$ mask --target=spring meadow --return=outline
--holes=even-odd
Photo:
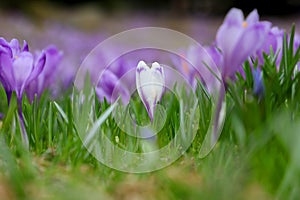
[[[73,199],[300,199],[300,37],[296,23],[288,24],[287,28],[280,27],[277,23],[260,17],[260,9],[252,9],[248,12],[232,7],[222,14],[222,19],[212,34],[204,33],[210,21],[200,23],[191,34],[161,26],[148,26],[140,21],[135,24],[123,24],[123,31],[113,31],[109,34],[104,30],[91,34],[61,23],[44,22],[31,23],[31,19],[26,19],[17,15],[1,20],[0,43],[0,199]],[[203,42],[196,37],[202,34],[208,34],[212,40]]]

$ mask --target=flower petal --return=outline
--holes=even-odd
[[[246,21],[249,25],[256,23],[259,21],[259,17],[258,13],[256,9],[255,9],[247,16]]]
[[[156,92],[157,95],[155,101],[159,101],[160,100],[164,90],[165,80],[164,72],[162,67],[161,67],[159,63],[155,62],[153,63],[152,64],[152,69],[151,67],[152,74],[152,78],[153,88]]]
[[[14,87],[16,91],[18,97],[20,98],[26,85],[27,80],[30,76],[33,69],[33,57],[31,53],[27,52],[23,52],[19,54],[18,58],[13,61],[13,73],[15,81],[15,83]]]
[[[221,51],[223,55],[224,59],[224,65],[221,66],[221,71],[224,73],[228,64],[231,60],[231,57],[234,56],[233,53],[234,50],[240,40],[240,38],[244,31],[243,28],[236,26],[229,26],[225,24],[223,24],[219,29],[217,33],[216,40],[216,44]]]
[[[239,25],[241,26],[244,20],[244,16],[242,11],[241,10],[236,8],[232,8],[228,13],[225,18],[223,24],[234,25]]]
[[[108,101],[112,103],[113,102],[119,97],[120,97],[124,104],[128,103],[130,96],[128,89],[122,84],[117,76],[109,70],[105,70],[102,74],[98,84],[97,83],[96,92],[98,97],[100,101],[103,101],[105,97],[107,100]]]
[[[11,47],[13,55],[13,57],[18,55],[21,51],[20,45],[18,40],[14,38],[14,39],[11,40],[9,44],[10,48]]]
[[[26,84],[28,84],[32,81],[39,76],[39,74],[43,71],[45,64],[46,60],[46,56],[45,51],[44,53],[43,51],[37,60],[34,66],[32,71],[29,76],[27,81]]]
[[[28,52],[29,51],[29,47],[27,42],[24,40],[23,42],[23,46],[22,51],[27,51]]]
[[[49,84],[56,79],[57,74],[58,70],[58,67],[62,59],[63,53],[63,52],[58,50],[55,46],[51,45],[45,51],[46,57],[46,61],[45,66],[41,74],[45,80],[42,81],[46,81],[48,85]],[[40,75],[39,79],[41,77]]]
[[[246,61],[247,58],[253,54],[261,47],[265,40],[268,32],[270,28],[271,24],[266,22],[265,23],[261,22],[263,23],[257,23],[249,27],[243,32],[230,55],[225,55],[226,57],[224,60],[224,65],[225,69],[223,72],[223,77],[231,77],[242,63]]]
[[[6,90],[12,90],[12,88],[15,84],[15,81],[13,73],[13,66],[12,61],[10,55],[6,54],[1,54],[0,67],[0,78],[1,76],[2,81],[1,81]]]
[[[10,55],[11,58],[12,56],[12,51],[9,45],[9,43],[7,43],[7,42],[4,38],[0,38],[0,54],[5,53]]]

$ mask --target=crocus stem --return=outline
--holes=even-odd
[[[27,149],[28,147],[29,149],[29,142],[27,133],[25,127],[23,115],[22,108],[22,100],[18,100],[18,113],[20,121],[22,135],[22,139]]]
[[[147,109],[148,114],[150,118],[151,124],[153,122],[154,114],[154,110],[155,108],[151,106],[150,105]]]
[[[12,95],[12,91],[6,91],[7,101],[9,107],[10,104],[11,97]]]

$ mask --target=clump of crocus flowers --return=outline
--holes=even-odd
[[[55,50],[55,47],[47,48],[41,51],[34,54],[29,51],[29,46],[25,40],[23,44],[23,47],[21,47],[17,39],[13,39],[8,43],[4,38],[0,38],[0,81],[5,89],[7,100],[9,105],[12,95],[12,93],[15,92],[17,100],[18,106],[18,111],[22,132],[22,138],[26,146],[28,146],[29,142],[27,134],[25,127],[23,115],[22,110],[22,103],[23,95],[27,92],[28,96],[32,98],[33,96],[38,95],[38,96],[46,89],[44,84],[46,80],[44,80],[46,76],[49,76],[49,70],[54,72],[55,65],[57,64],[55,60],[53,65],[51,62],[51,58],[56,56],[52,54],[56,54],[59,52]],[[28,90],[32,83],[37,84],[38,90]],[[38,79],[43,76],[43,80]],[[50,67],[53,69],[46,69]]]
[[[228,13],[218,30],[214,42],[209,46],[205,47],[205,49],[216,65],[221,73],[222,79],[226,85],[229,81],[235,81],[237,72],[244,76],[243,67],[243,63],[248,60],[251,66],[254,79],[253,89],[255,94],[259,96],[263,95],[264,90],[261,71],[261,68],[264,62],[263,53],[269,54],[271,48],[277,57],[276,64],[278,68],[279,68],[282,51],[282,45],[284,37],[284,31],[276,27],[272,27],[271,23],[267,21],[260,21],[257,10],[253,10],[245,19],[241,10],[234,8],[232,8]],[[181,61],[173,64],[190,80],[193,82],[198,75],[192,67],[196,67],[196,71],[203,71],[203,62],[206,62],[206,59],[201,52],[201,50],[191,46],[182,56],[188,60],[195,60],[192,66],[187,66],[185,62]],[[299,39],[297,35],[295,35],[294,42],[295,49],[299,48]],[[257,70],[253,66],[253,61],[257,62]],[[211,63],[205,63],[209,65]]]
[[[261,69],[263,62],[263,53],[269,54],[271,46],[274,54],[278,55],[276,63],[279,65],[281,61],[281,54],[284,35],[284,30],[272,26],[271,22],[265,21],[260,21],[257,10],[254,10],[245,18],[242,11],[233,7],[226,16],[222,24],[217,31],[216,37],[211,45],[204,47],[205,53],[203,49],[192,46],[182,52],[181,58],[171,59],[175,68],[183,75],[194,89],[197,84],[197,79],[202,80],[201,76],[215,76],[206,69],[208,65],[212,71],[218,70],[221,74],[221,78],[225,85],[229,82],[236,80],[237,72],[244,76],[243,65],[248,59],[252,68],[252,73],[254,78],[253,89],[256,95],[260,96],[264,93]],[[135,65],[127,66],[126,61],[122,61],[114,67],[114,70],[106,70],[96,87],[96,91],[100,101],[106,99],[110,102],[117,98],[112,98],[113,91],[118,91],[119,94],[126,99],[130,98],[127,86],[134,84],[134,77],[129,84],[118,85],[116,80],[121,79],[123,74],[119,74],[126,69],[131,69]],[[205,83],[208,90],[212,92],[215,79],[216,78],[212,77],[210,82]],[[295,34],[295,49],[300,45],[300,39]],[[253,67],[253,60],[258,62],[257,69]],[[192,63],[187,63],[185,60],[192,61]]]

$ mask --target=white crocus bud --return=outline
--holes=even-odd
[[[163,93],[165,84],[165,80],[164,71],[160,64],[156,62],[152,63],[152,65],[150,68],[144,61],[140,61],[136,69],[136,84],[138,93],[142,101],[146,108],[151,121],[153,121],[155,107],[157,103],[161,98]]]

